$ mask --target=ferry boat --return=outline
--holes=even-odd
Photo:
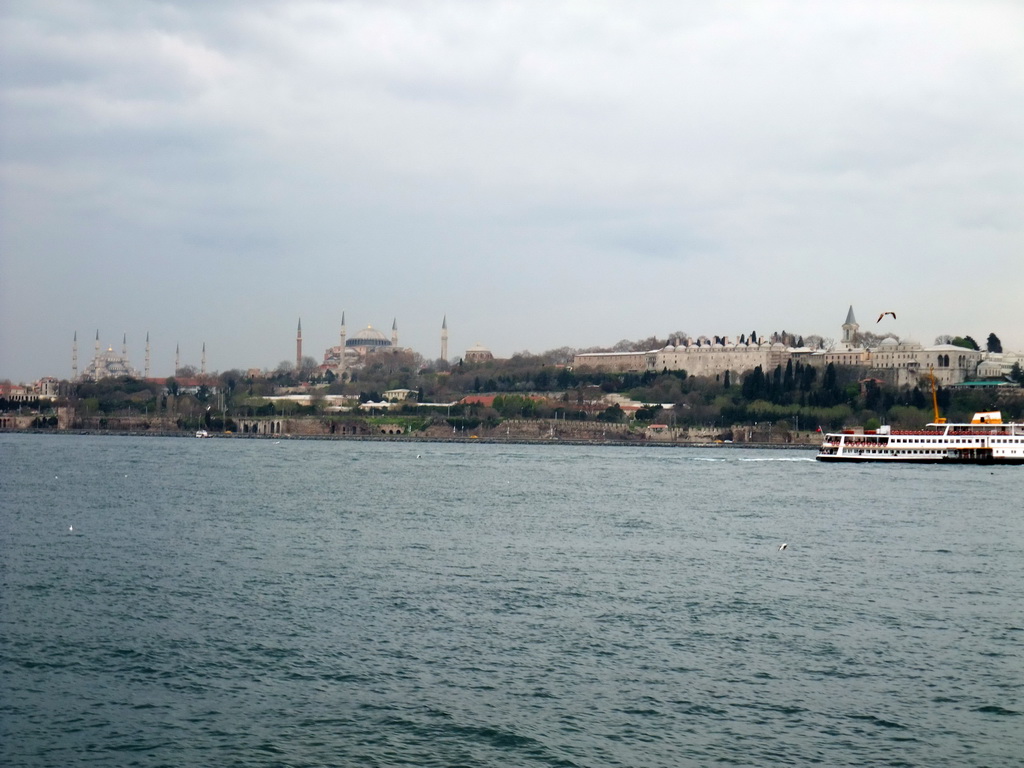
[[[1003,423],[1000,411],[976,413],[970,423],[948,423],[940,417],[920,430],[896,431],[885,425],[874,430],[852,429],[826,434],[816,458],[820,461],[847,462],[865,462],[878,461],[924,463],[997,464],[1024,464],[1024,423]]]

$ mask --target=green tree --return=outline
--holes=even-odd
[[[597,419],[604,422],[619,423],[625,420],[625,414],[621,407],[617,404],[614,404],[597,415]]]
[[[1015,362],[1010,371],[1010,378],[1017,382],[1020,385],[1024,386],[1024,371],[1019,362]]]
[[[1003,349],[1000,341],[995,333],[990,333],[987,339],[987,343],[986,347],[988,352],[993,353],[1002,353]]]
[[[964,337],[958,336],[953,338],[950,343],[955,346],[971,349],[976,351],[980,349],[976,341],[969,335]]]

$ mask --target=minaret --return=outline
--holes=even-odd
[[[99,333],[98,328],[96,332],[95,345],[95,355],[94,359],[98,359],[100,352]]]
[[[296,362],[295,367],[297,371],[301,369],[302,359],[302,340],[301,319],[300,317],[298,324],[296,342]]]
[[[145,360],[145,369],[144,378],[149,379],[151,375],[150,360],[151,362],[150,349],[150,342],[149,333],[148,331],[146,337]]]
[[[391,344],[393,348],[397,348],[398,342],[397,317],[393,321],[391,340]]]
[[[346,335],[347,337],[346,328],[345,312],[343,311],[341,322],[339,354],[338,375],[339,379],[341,379],[345,372],[345,365]]]
[[[846,320],[842,327],[843,331],[843,343],[852,346],[855,344],[857,331],[859,330],[859,325],[856,320],[854,314],[852,304],[849,308]]]
[[[77,336],[77,330],[74,334],[72,357],[72,381],[78,381],[78,359]]]
[[[177,376],[180,368],[180,343],[176,345],[176,351],[174,369],[174,375]]]
[[[201,369],[201,374],[204,375],[206,374],[206,346],[204,341],[202,346]]]
[[[441,361],[448,362],[448,332],[446,320],[446,314],[443,319],[441,333]]]
[[[123,335],[122,347],[121,354],[123,359],[127,359],[126,332]]]

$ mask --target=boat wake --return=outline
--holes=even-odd
[[[747,462],[815,462],[815,458],[811,457],[773,457],[771,458],[739,458],[738,461]]]

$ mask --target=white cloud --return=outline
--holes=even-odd
[[[1023,10],[1011,3],[708,4],[436,3],[345,2],[174,4],[111,3],[13,4],[4,12],[0,240],[4,299],[0,375],[27,377],[64,372],[63,342],[77,326],[160,328],[162,336],[204,337],[227,356],[216,366],[273,365],[289,353],[270,340],[274,327],[287,339],[297,314],[306,317],[307,338],[330,342],[342,307],[379,324],[398,314],[405,339],[430,354],[438,317],[448,311],[454,331],[499,351],[603,343],[684,327],[701,334],[782,328],[830,335],[850,304],[907,307],[908,334],[998,332],[1006,344],[1024,348],[1024,318],[1006,305],[971,296],[936,302],[968,269],[1012,288],[1024,284],[1020,260],[1024,109]],[[39,307],[9,287],[34,278],[41,262],[50,265],[46,289],[62,299],[24,338],[8,330]],[[221,287],[217,300],[196,313],[182,312],[182,298],[209,281]],[[111,279],[121,286],[117,303],[101,299]],[[265,314],[257,324],[235,323],[255,306]]]

